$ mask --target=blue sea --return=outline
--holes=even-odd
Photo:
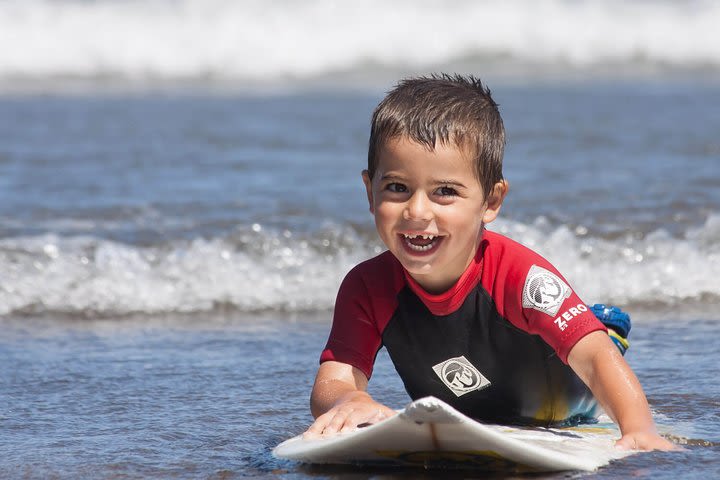
[[[720,478],[720,39],[720,4],[711,1],[527,0],[384,2],[181,0],[7,0],[0,2],[0,282],[0,478],[48,478],[483,478],[482,474],[403,470],[309,467],[272,458],[271,448],[310,425],[309,395],[320,352],[328,335],[336,291],[345,273],[357,263],[383,251],[366,204],[360,173],[365,166],[370,114],[385,92],[404,76],[444,71],[479,75],[490,87],[503,115],[508,138],[504,172],[512,188],[498,220],[489,226],[542,253],[561,270],[585,302],[617,304],[632,314],[634,323],[627,359],[643,383],[661,433],[686,447],[683,452],[638,454],[590,474],[558,473],[538,478]],[[397,409],[410,401],[383,351],[369,389],[380,400]]]

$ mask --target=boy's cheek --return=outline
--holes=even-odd
[[[393,215],[391,209],[388,209],[384,204],[378,204],[380,205],[375,205],[373,213],[375,217],[377,228],[389,226],[393,221]]]
[[[389,219],[384,213],[381,209],[376,209],[375,213],[374,213],[376,229],[382,241],[387,245],[390,238],[392,227],[392,223]]]

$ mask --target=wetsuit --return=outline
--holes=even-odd
[[[549,425],[591,418],[598,407],[590,392],[566,363],[568,354],[577,341],[593,331],[606,331],[605,327],[586,306],[552,265],[536,253],[501,235],[486,230],[475,258],[454,286],[440,295],[429,295],[404,269],[390,251],[359,264],[345,277],[338,294],[331,333],[320,362],[331,360],[353,365],[370,378],[377,351],[384,345],[412,400],[432,395],[445,401],[467,415],[486,422]]]

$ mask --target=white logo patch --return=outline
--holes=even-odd
[[[524,308],[531,308],[545,313],[550,316],[555,316],[565,299],[569,297],[572,291],[569,286],[553,273],[543,268],[536,265],[532,265],[529,271],[523,288],[522,303]]]
[[[458,397],[464,395],[473,391],[485,388],[492,383],[478,371],[464,356],[461,356],[448,359],[434,366],[433,370],[448,388]]]

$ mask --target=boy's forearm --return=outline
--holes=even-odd
[[[655,431],[655,427],[647,400],[639,381],[618,351],[611,350],[607,352],[602,352],[595,360],[595,373],[590,381],[590,387],[593,393],[605,410],[620,427],[622,433],[634,431]]]
[[[622,435],[615,445],[622,449],[659,450],[675,450],[674,444],[658,435],[648,402],[639,381],[620,353],[604,332],[594,332],[581,339],[571,351],[567,361],[574,370],[589,387],[600,404],[619,426]]]
[[[572,367],[591,390],[598,401],[605,410],[618,425],[623,433],[635,431],[655,432],[655,427],[647,400],[641,385],[638,379],[617,349],[612,346],[608,348],[596,348],[589,358],[584,358],[580,355],[571,355],[568,359]],[[606,336],[602,337],[603,333],[598,332],[598,341],[610,343]]]
[[[316,418],[340,403],[362,397],[370,398],[366,392],[357,389],[357,387],[344,381],[335,379],[316,381],[311,394],[311,413]]]
[[[360,370],[342,362],[328,361],[321,364],[313,386],[310,402],[311,412],[315,418],[321,415],[340,403],[363,395],[369,399],[369,395],[365,392],[368,382],[367,378]]]

